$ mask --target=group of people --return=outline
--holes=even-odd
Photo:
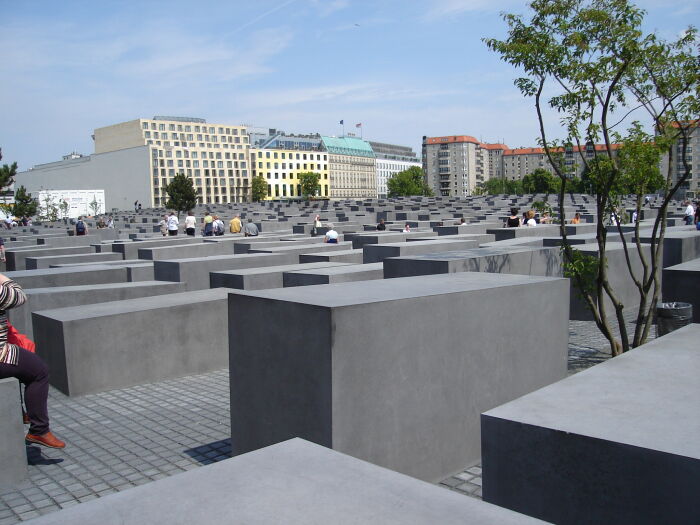
[[[700,230],[700,201],[697,201],[694,206],[690,200],[686,200],[684,204],[686,207],[684,211],[684,220],[686,225],[695,225],[696,229]]]
[[[200,232],[202,236],[224,236],[226,227],[222,219],[216,214],[212,215],[208,210],[200,223]],[[250,217],[244,227],[239,215],[235,215],[229,222],[229,232],[235,234],[243,233],[246,237],[259,235],[259,229]],[[177,236],[180,230],[180,220],[175,212],[171,210],[170,214],[163,215],[159,224],[161,234],[164,236]],[[193,211],[189,211],[184,220],[184,231],[187,236],[195,236],[196,231],[197,221]]]
[[[32,226],[32,221],[31,217],[23,216],[20,218],[10,215],[6,215],[2,223],[6,229],[10,229],[14,227],[21,226]]]
[[[526,211],[520,217],[517,208],[510,208],[510,217],[507,217],[504,223],[504,227],[510,228],[515,227],[534,227],[540,224],[552,224],[553,220],[549,213],[545,211],[538,218],[535,210],[531,209]],[[577,224],[581,222],[581,217],[579,213],[576,213],[575,217],[571,220],[571,224]]]

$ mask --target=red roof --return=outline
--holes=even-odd
[[[540,154],[544,156],[545,152],[544,148],[518,148],[516,149],[511,149],[504,151],[503,155],[523,155]],[[586,151],[586,146],[574,146],[571,150],[575,152]],[[595,144],[595,151],[606,151],[606,146],[602,144]],[[611,144],[611,149],[616,150],[623,146],[620,144]],[[550,151],[555,152],[563,152],[564,148],[550,148]]]
[[[456,143],[462,143],[467,142],[477,144],[481,143],[473,137],[464,135],[462,136],[455,136],[433,137],[427,137],[425,141],[426,144]]]

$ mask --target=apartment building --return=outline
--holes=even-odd
[[[498,167],[491,164],[501,158],[506,147],[501,144],[490,144],[482,143],[472,136],[460,135],[458,136],[428,137],[424,136],[422,146],[423,166],[426,182],[433,190],[437,196],[454,197],[463,197],[472,195],[477,186],[486,181],[492,174],[500,172]]]
[[[96,129],[93,134],[95,154],[36,166],[30,170],[18,174],[18,180],[31,191],[43,189],[77,190],[97,187],[105,188],[106,208],[128,208],[137,200],[144,206],[164,206],[167,199],[165,188],[176,174],[182,173],[191,178],[198,192],[200,203],[246,202],[250,200],[249,138],[245,126],[207,123],[205,119],[197,118],[156,116],[151,119],[138,119]]]
[[[313,172],[321,175],[319,182],[319,196],[329,197],[330,191],[329,164],[329,154],[325,150],[320,135],[309,135],[289,134],[274,129],[260,130],[248,128],[249,136],[252,146],[250,153],[252,176],[263,176],[267,182],[267,199],[302,198],[301,184],[298,175],[304,172]]]
[[[518,148],[516,149],[508,149],[503,152],[502,161],[503,177],[512,180],[520,179],[537,169],[543,169],[555,175],[554,167],[550,164],[544,148]],[[553,153],[561,157],[563,164],[564,171],[580,178],[585,168],[584,159],[593,159],[597,154],[606,153],[606,145],[596,144],[589,144],[581,147],[558,148],[552,149]],[[622,145],[613,143],[613,151],[617,151]]]
[[[417,158],[416,154],[410,147],[369,141],[369,143],[376,156],[376,169],[377,191],[379,198],[386,198],[388,193],[387,185],[387,181],[392,175],[413,167],[422,167],[421,160]]]
[[[689,164],[691,173],[689,179],[684,182],[679,189],[678,198],[700,198],[700,121],[696,121],[690,129],[686,147],[686,162]],[[685,167],[682,160],[683,142],[679,139],[673,146],[670,155],[670,160],[668,154],[663,157],[661,163],[662,174],[666,175],[670,163],[672,181],[677,182],[685,173]]]
[[[330,198],[377,198],[376,161],[376,156],[369,143],[356,137],[334,137],[322,136],[322,141],[325,149],[328,153],[329,162]]]

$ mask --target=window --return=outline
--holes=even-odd
[[[159,131],[165,131],[165,124],[159,124],[159,128],[158,126]]]
[[[148,130],[148,124],[147,122],[143,122],[142,125],[142,129],[146,130],[147,128]]]

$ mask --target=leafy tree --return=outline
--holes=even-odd
[[[653,34],[646,34],[643,28],[644,12],[626,0],[531,0],[529,16],[503,14],[509,33],[504,40],[485,39],[487,46],[524,74],[514,82],[524,96],[533,99],[540,133],[539,141],[559,179],[559,216],[561,220],[562,250],[567,277],[571,277],[591,311],[598,328],[608,340],[613,356],[643,344],[647,338],[660,292],[660,273],[667,208],[676,191],[691,175],[687,146],[700,111],[697,38],[697,30],[690,28],[674,41],[666,41]],[[633,339],[628,333],[623,314],[625,307],[609,280],[606,250],[607,236],[604,220],[614,210],[625,191],[635,191],[638,204],[641,191],[659,185],[658,175],[643,165],[654,155],[643,143],[670,156],[668,171],[663,176],[661,205],[652,229],[649,257],[638,241],[633,254],[620,228],[618,232],[626,257],[627,269],[640,294]],[[584,168],[583,183],[596,198],[598,257],[584,256],[569,244],[565,230],[564,196],[569,187],[570,176],[555,152],[572,146]],[[638,109],[649,117],[654,130],[643,138],[638,125],[630,122]],[[681,163],[684,168],[681,176],[672,181],[672,163]],[[612,305],[619,335],[614,332],[608,318],[608,305]],[[552,131],[548,111],[555,112],[560,128]],[[616,143],[621,140],[628,153],[616,155]],[[600,143],[604,146],[587,152],[586,145]],[[635,271],[634,256],[641,262],[642,271]],[[620,125],[629,129],[625,136],[616,131]],[[559,141],[551,139],[552,135],[565,137]],[[681,151],[676,159],[676,143]]]
[[[252,195],[252,202],[258,202],[264,200],[267,196],[267,183],[264,177],[260,176],[255,176],[257,177],[253,177],[251,185]]]
[[[40,211],[42,218],[52,222],[58,220],[59,212],[59,207],[55,204],[54,197],[50,194],[47,193],[44,197],[41,206],[42,209]]]
[[[10,165],[4,164],[0,169],[0,191],[2,191],[13,183],[16,175],[17,169],[17,164],[18,163],[14,162]],[[2,158],[2,151],[0,148],[0,161]]]
[[[523,189],[525,193],[543,193],[548,194],[557,192],[559,185],[558,179],[548,171],[542,168],[538,168],[533,172],[523,177],[522,182]]]
[[[96,196],[93,195],[93,199],[90,203],[89,206],[92,211],[92,216],[96,216],[100,213],[101,209],[101,204],[97,201]],[[62,207],[63,203],[60,204],[59,207]],[[189,209],[191,208],[186,208]]]
[[[12,208],[13,215],[20,217],[26,216],[29,217],[33,216],[37,213],[38,204],[37,200],[31,196],[31,194],[27,192],[25,187],[22,185],[15,191],[15,202]]]
[[[302,194],[305,199],[308,200],[315,195],[320,192],[319,182],[322,176],[318,173],[310,172],[301,172],[298,176],[300,183]]]
[[[179,173],[172,179],[171,183],[167,185],[165,189],[168,196],[166,207],[176,210],[179,216],[180,212],[185,212],[195,207],[197,203],[197,192],[194,187],[192,180],[182,173]]]
[[[68,202],[64,199],[65,200],[62,200],[58,206],[60,210],[61,214],[64,218],[68,216],[69,206]]]
[[[433,196],[433,190],[425,183],[423,170],[415,165],[405,170],[392,175],[387,181],[388,195],[390,198],[404,196]]]

